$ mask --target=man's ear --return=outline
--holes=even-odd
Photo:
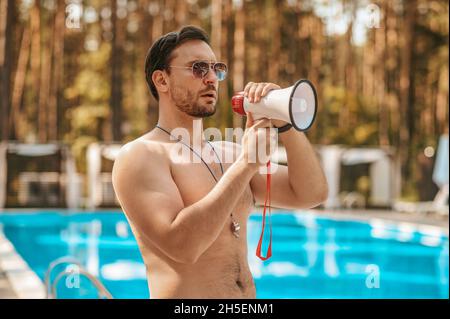
[[[155,70],[157,71],[154,71],[151,77],[152,77],[152,80],[158,92],[167,92],[168,90],[168,82],[166,77],[167,75],[164,71],[160,70]]]

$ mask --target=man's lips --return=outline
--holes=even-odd
[[[207,92],[209,93],[202,94],[201,97],[210,97],[216,99],[217,97],[217,96],[216,92]]]

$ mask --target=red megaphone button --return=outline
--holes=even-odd
[[[234,95],[231,100],[232,104],[232,110],[237,114],[245,116],[246,114],[246,113],[244,109],[244,92],[242,91],[240,92],[239,92]]]

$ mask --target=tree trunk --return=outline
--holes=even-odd
[[[0,76],[0,140],[9,140],[10,130],[8,120],[10,101],[10,82],[12,70],[12,57],[13,49],[12,45],[14,10],[14,1],[0,0]]]
[[[437,86],[436,109],[436,118],[437,122],[435,126],[436,131],[435,134],[437,136],[442,133],[447,132],[448,134],[449,106],[449,74],[448,63],[447,66],[440,70],[439,78]]]
[[[26,119],[20,109],[23,97],[27,68],[30,55],[31,32],[29,26],[25,26],[22,37],[19,54],[17,67],[14,79],[12,92],[11,113],[9,119],[9,125],[13,130],[14,138],[18,140],[23,140],[25,137],[27,123]]]
[[[152,14],[153,19],[152,28],[152,42],[156,41],[156,39],[163,35],[163,18],[164,5],[160,2],[162,1],[154,1],[152,4],[154,8],[155,8],[153,13]]]
[[[320,104],[322,100],[322,91],[323,93],[320,77],[320,71],[322,68],[322,52],[324,45],[323,28],[322,23],[320,19],[312,15],[313,23],[309,31],[310,35],[309,37],[311,42],[311,67],[309,71],[309,77],[314,86],[315,86],[319,105],[319,108],[323,108]],[[319,132],[315,125],[308,135],[312,141],[318,142],[317,139]]]
[[[31,117],[40,119],[39,101],[40,81],[41,55],[40,42],[41,42],[40,31],[40,1],[36,0],[34,5],[31,10],[30,14],[31,32],[31,57],[30,57],[32,84],[31,94],[32,94]],[[38,127],[35,122],[34,132],[35,134]],[[34,139],[34,134],[32,135],[33,139]],[[40,142],[44,142],[41,139]]]
[[[53,68],[48,108],[48,136],[49,140],[58,140],[58,115],[60,110],[59,103],[61,100],[61,90],[63,86],[62,79],[63,81],[64,47],[65,14],[65,9],[64,0],[58,0],[57,3],[56,13],[54,21],[53,53]]]
[[[386,89],[385,84],[386,81],[385,76],[385,72],[386,68],[383,66],[375,68],[376,88],[376,94],[378,109],[379,118],[378,119],[378,141],[379,145],[389,145],[388,129],[389,121],[389,113],[385,103],[385,93]],[[386,17],[388,13],[387,4],[385,4],[384,9],[384,14],[385,18],[381,28],[375,29],[375,49],[376,61],[386,61],[386,46],[387,32],[386,23],[387,19]]]
[[[152,1],[149,5],[153,8],[150,13],[152,17],[151,24],[151,32],[149,33],[150,37],[148,40],[149,44],[147,46],[149,51],[150,46],[163,34],[163,23],[162,14],[163,6],[161,1]],[[147,115],[148,120],[151,125],[157,123],[159,114],[158,104],[151,94],[149,89],[151,97],[148,104]]]
[[[399,144],[399,134],[401,122],[400,115],[399,90],[399,80],[398,71],[400,62],[398,42],[399,36],[399,20],[391,2],[386,0],[386,27],[387,31],[386,46],[386,59],[385,66],[387,75],[386,76],[386,99],[389,108],[390,126],[391,135],[390,138],[392,144],[398,146]]]
[[[263,80],[264,81],[278,83],[279,78],[280,60],[281,33],[281,14],[282,8],[280,3],[277,7],[276,1],[269,1],[268,5],[266,8],[266,16],[269,23],[269,28],[268,32],[272,35],[269,38],[269,60],[270,62],[268,66],[268,78]]]
[[[123,33],[123,26],[120,22],[117,16],[117,2],[112,0],[112,14],[111,18],[113,39],[112,39],[110,63],[111,69],[111,86],[110,103],[112,114],[112,137],[114,141],[122,141],[122,132],[121,128],[122,122],[122,73],[123,51],[123,44],[124,40]]]
[[[188,5],[186,1],[178,1],[176,2],[175,15],[175,21],[177,26],[175,27],[179,28],[184,25],[186,24],[187,18],[187,7]]]
[[[218,61],[222,60],[221,52],[222,42],[222,0],[213,0],[211,5],[212,9],[211,20],[211,32],[210,39],[211,47]],[[215,127],[220,127],[221,123],[222,114],[225,110],[222,108],[217,106],[216,113],[214,117]],[[223,82],[219,84],[221,88],[219,91],[219,102],[223,105],[226,97],[224,97]]]
[[[137,45],[138,54],[137,59],[136,72],[145,76],[144,68],[145,60],[148,50],[152,43],[152,27],[150,15],[148,9],[150,4],[150,0],[140,0],[139,17],[139,34],[137,38],[139,42]],[[143,87],[140,91],[139,89],[140,94],[139,98],[145,106],[146,112],[146,130],[155,125],[158,118],[154,119],[151,112],[155,111],[151,107],[149,96],[151,94],[147,84],[144,79]]]
[[[243,90],[244,88],[245,46],[245,24],[244,1],[242,0],[236,3],[235,23],[234,46],[234,59],[233,82],[233,91],[235,92]],[[242,127],[244,122],[242,116],[233,115],[233,127]]]
[[[221,52],[222,20],[222,0],[212,0],[211,28],[211,34],[210,38],[211,46],[218,60],[221,60]]]
[[[229,26],[228,22],[231,17],[231,4],[230,0],[225,0],[223,6],[222,20],[221,47],[221,60],[227,62],[229,66],[229,56],[228,51],[229,47],[229,43],[228,39],[229,35]],[[229,90],[230,79],[228,73],[227,79],[222,82],[221,81],[219,95],[222,102],[220,105],[224,105],[223,111],[221,112],[220,123],[223,129],[232,125],[231,121],[232,117],[232,112],[229,106],[231,101]]]
[[[175,30],[176,28],[176,22],[174,18],[175,17],[176,5],[177,0],[164,0],[163,3],[163,9],[162,13],[163,19],[163,28],[165,32],[170,32]]]
[[[411,171],[408,165],[410,163],[409,158],[413,158],[412,149],[413,136],[415,127],[414,126],[415,115],[414,112],[414,85],[413,80],[414,72],[413,68],[414,64],[413,58],[414,46],[414,30],[416,15],[417,0],[411,0],[405,8],[405,15],[404,30],[403,34],[404,38],[404,43],[401,49],[400,82],[400,105],[402,122],[400,126],[400,144],[399,144],[404,180],[408,181]]]
[[[40,78],[39,105],[38,127],[39,137],[40,142],[48,142],[48,129],[49,125],[48,120],[48,103],[50,92],[51,85],[50,87],[52,65],[53,47],[54,27],[52,19],[49,19],[49,21],[46,21],[43,26],[43,29],[47,29],[47,36],[43,39],[42,58],[42,62]]]
[[[352,48],[351,44],[351,40],[353,25],[352,21],[350,23],[344,37],[341,37],[342,54],[341,58],[344,63],[342,67],[343,77],[342,82],[345,89],[345,100],[347,101],[355,95],[356,91],[354,83],[355,78],[353,65],[354,63],[354,57]],[[346,126],[353,122],[350,118],[351,116],[351,112],[349,106],[349,102],[344,105],[343,104],[339,113],[339,119],[338,121],[340,129],[345,129]]]

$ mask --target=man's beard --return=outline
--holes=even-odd
[[[199,103],[199,99],[200,95],[197,95],[190,91],[183,92],[180,90],[174,89],[176,90],[171,91],[171,97],[178,109],[183,112],[193,117],[202,118],[208,117],[214,115],[216,111],[216,100],[213,104],[203,105]],[[208,91],[215,90],[214,88],[207,90]],[[211,105],[214,108],[210,109]]]

